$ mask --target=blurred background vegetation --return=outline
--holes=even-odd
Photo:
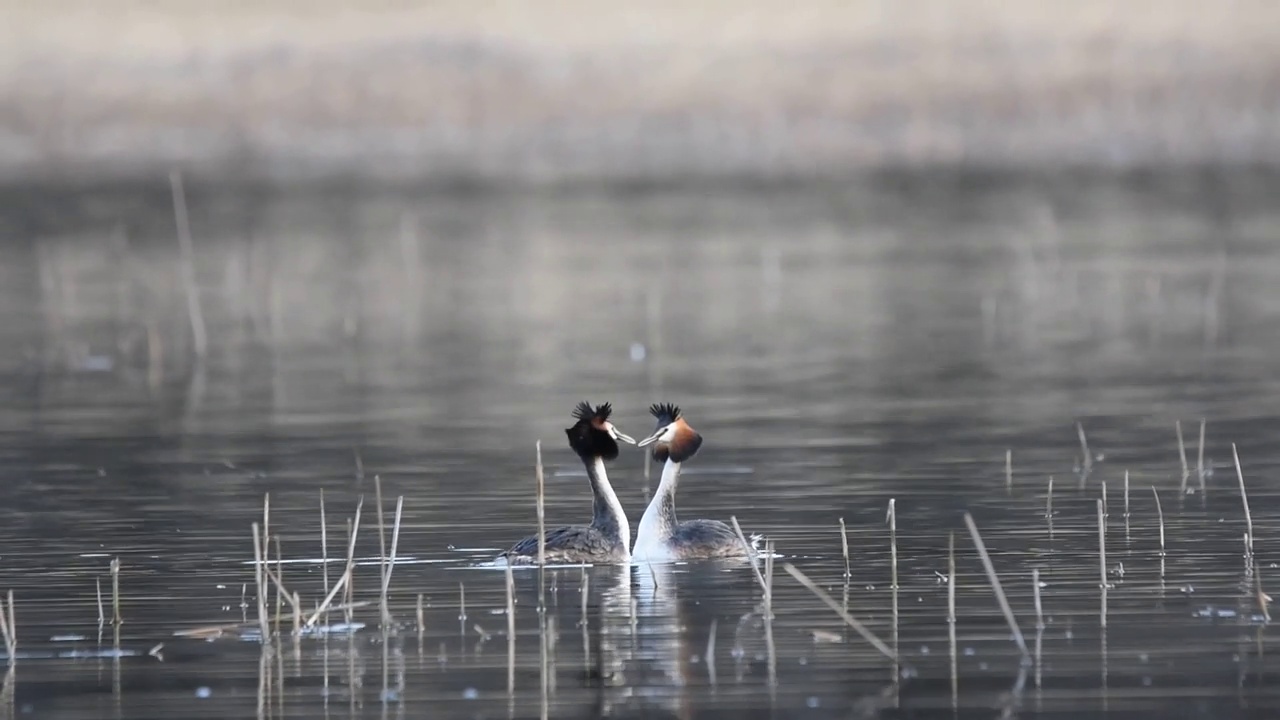
[[[533,2],[274,0],[210,3],[193,0],[56,0],[6,3],[0,37],[0,179],[156,178],[178,165],[189,177],[297,179],[333,176],[471,184],[690,179],[772,180],[840,176],[870,168],[942,164],[990,166],[1061,164],[1129,167],[1159,164],[1275,162],[1280,151],[1280,5],[1269,0],[1242,0],[1213,4],[1166,0],[1012,3],[993,0],[731,1],[600,3],[583,0]]]

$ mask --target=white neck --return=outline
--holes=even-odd
[[[666,543],[670,540],[676,524],[674,500],[681,464],[668,458],[663,468],[660,483],[642,517],[639,524],[635,548],[632,554],[639,559],[655,559],[661,556]]]
[[[622,506],[607,476],[604,460],[595,456],[588,471],[593,473],[597,481],[596,486],[596,491],[607,507],[609,513],[616,522],[624,550],[630,549],[631,537],[629,523]]]

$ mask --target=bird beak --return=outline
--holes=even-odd
[[[611,424],[609,424],[609,431],[611,436],[615,439],[634,445],[636,444],[636,440],[629,436],[617,430],[617,428]]]
[[[652,435],[637,443],[638,447],[644,447],[656,442],[666,428],[661,428]]]

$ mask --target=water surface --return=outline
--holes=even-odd
[[[0,588],[15,591],[20,655],[0,712],[35,717],[781,717],[1078,716],[1244,718],[1275,711],[1268,629],[1260,616],[1230,444],[1237,444],[1249,490],[1257,572],[1272,591],[1280,494],[1273,490],[1278,290],[1276,179],[1264,174],[1207,172],[1122,177],[883,176],[839,186],[522,194],[355,188],[189,188],[195,265],[211,351],[196,371],[167,187],[5,188],[0,360]],[[651,430],[650,402],[677,402],[707,440],[679,489],[683,517],[736,518],[778,544],[770,627],[749,569],[693,566],[548,570],[545,621],[538,614],[537,572],[515,572],[516,642],[508,644],[504,573],[476,566],[534,528],[534,442],[543,441],[549,524],[585,521],[589,506],[584,472],[563,442],[574,403],[612,401],[620,429],[639,438]],[[324,490],[330,556],[339,557],[358,499],[365,498],[356,555],[379,557],[374,476],[380,477],[388,537],[396,497],[405,501],[389,604],[397,627],[379,631],[377,562],[356,567],[356,633],[289,639],[263,646],[255,637],[199,641],[173,633],[216,624],[257,624],[251,527],[270,494],[270,527],[286,560],[320,557],[320,495]],[[1041,660],[1024,667],[961,518],[975,517],[1028,645]],[[785,560],[810,576],[901,655],[895,666],[782,570]],[[626,447],[609,471],[634,524],[647,501],[642,451]],[[311,610],[325,594],[319,563],[284,563],[283,581]],[[123,626],[99,635],[96,580],[110,603],[110,559],[120,558]],[[953,683],[946,575],[950,534],[956,542],[956,651]],[[1104,629],[1096,506],[1106,486],[1107,593]],[[887,508],[896,503],[897,621]],[[1174,424],[1181,420],[1191,470],[1185,493]],[[1037,633],[1031,572],[1040,571],[1045,627]],[[839,519],[849,528],[850,578],[844,578]],[[1092,468],[1083,476],[1077,421],[1086,432]],[[1154,487],[1162,500],[1167,553],[1161,556]],[[1200,419],[1207,420],[1202,474],[1197,469]]]

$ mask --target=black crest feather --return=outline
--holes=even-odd
[[[565,430],[571,448],[581,457],[585,459],[600,457],[606,460],[616,459],[619,450],[616,442],[603,428],[603,424],[608,418],[612,411],[610,403],[604,403],[593,409],[588,402],[582,401],[576,407],[572,416],[579,421],[572,427]]]
[[[578,420],[588,420],[592,419],[607,420],[610,416],[612,412],[611,403],[607,402],[600,405],[593,409],[587,401],[582,401],[574,408],[573,417]]]
[[[651,414],[658,419],[660,424],[664,425],[673,422],[680,417],[680,408],[670,403],[654,403],[649,410]]]

